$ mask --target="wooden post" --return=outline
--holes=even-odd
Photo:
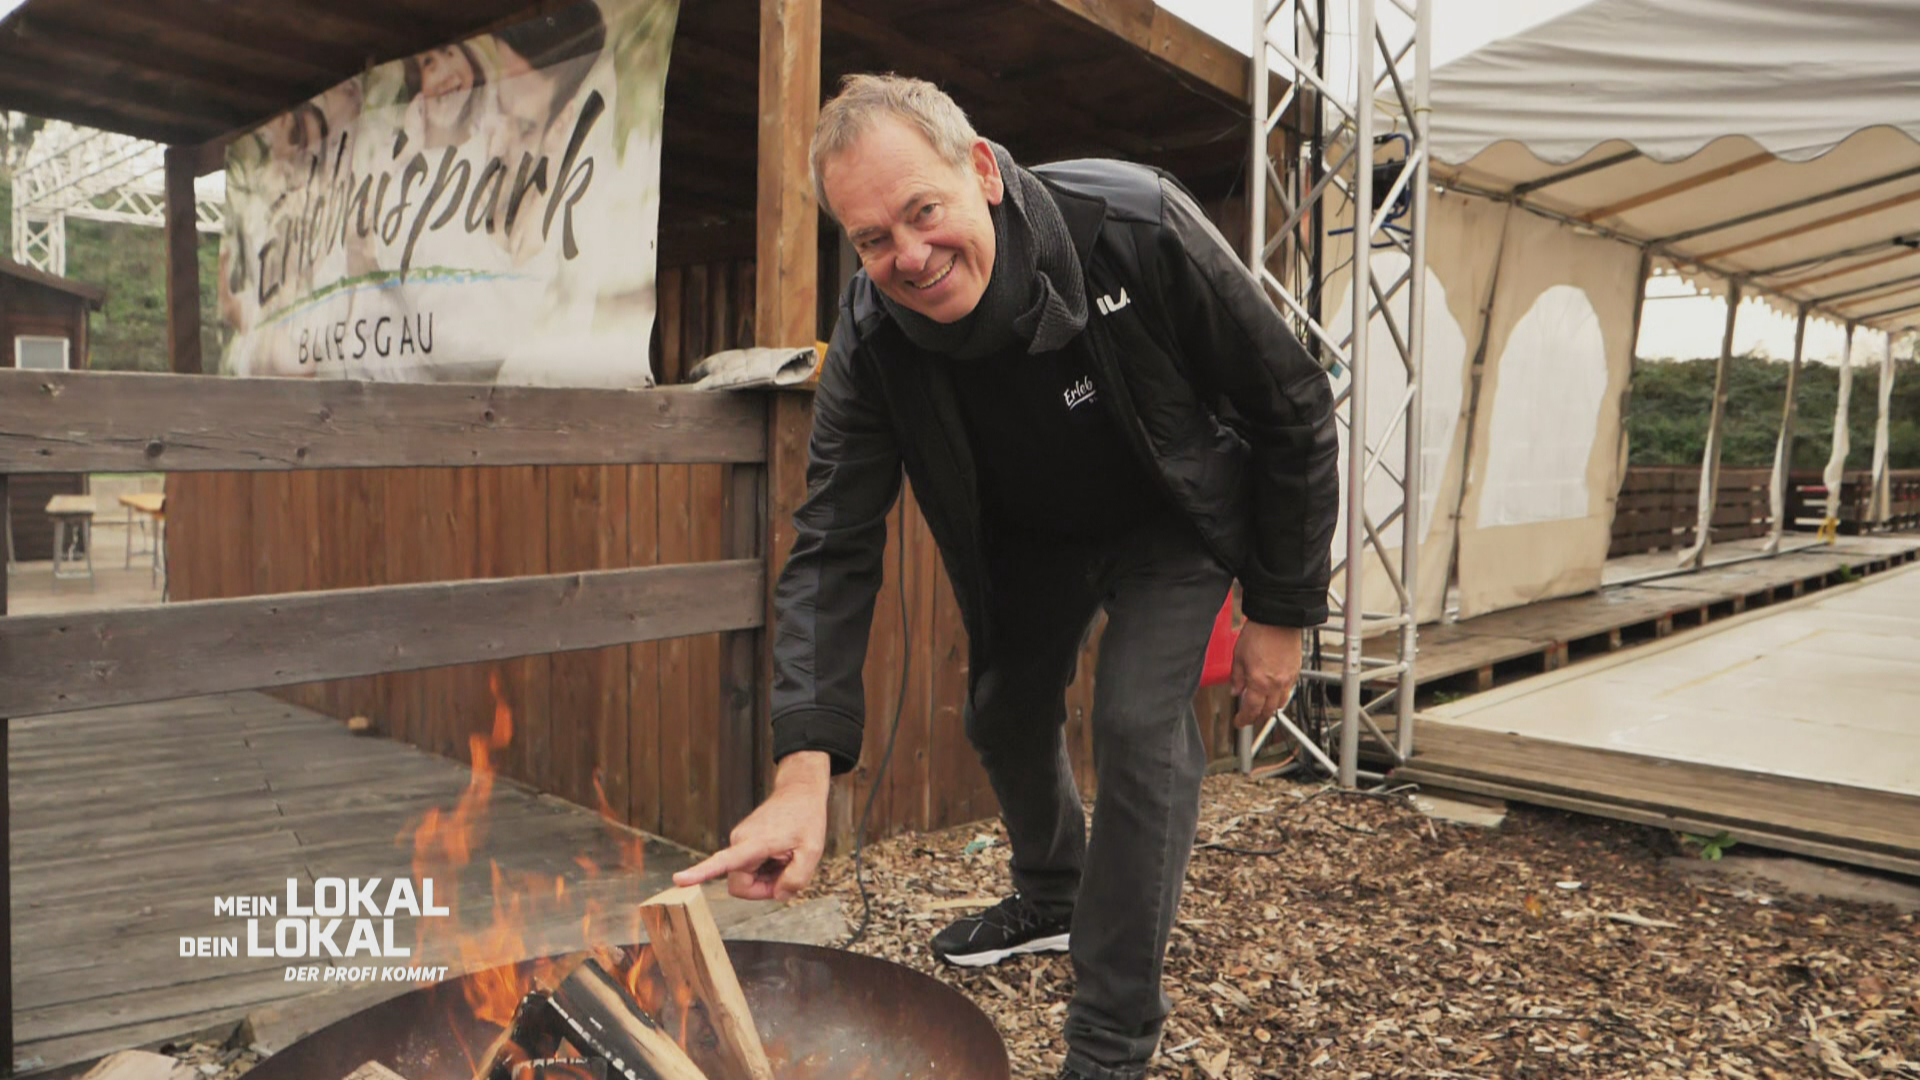
[[[1767,554],[1778,554],[1788,514],[1787,488],[1792,470],[1792,449],[1797,408],[1797,383],[1802,365],[1809,305],[1802,303],[1798,311],[1792,361],[1790,366],[1770,488],[1770,530],[1764,550]]]
[[[10,803],[8,718],[0,715],[0,991],[0,1031],[0,1076],[13,1076],[14,1046],[11,938],[10,879]],[[0,570],[0,620],[6,616],[9,566]],[[6,507],[9,495],[7,475],[0,471],[0,508]],[[11,521],[0,514],[0,519],[10,531]]]
[[[165,152],[165,203],[167,242],[167,300],[170,371],[182,374],[202,374],[198,239],[194,185],[198,156],[198,147],[169,147]]]
[[[1895,370],[1893,359],[1892,332],[1885,335],[1881,368],[1877,385],[1878,399],[1874,446],[1872,455],[1867,520],[1861,524],[1863,533],[1869,521],[1876,530],[1885,529],[1891,516],[1891,495],[1888,463],[1890,440],[1890,409]]]
[[[772,347],[811,345],[817,340],[816,307],[818,288],[818,210],[811,184],[808,151],[820,104],[821,0],[761,0],[759,95],[755,344]],[[811,423],[811,396],[797,392],[775,392],[770,405],[766,490],[767,638],[774,632],[772,593],[793,541],[792,515],[805,495],[806,442]],[[755,723],[760,751],[753,755],[760,793],[765,792],[771,772],[769,720],[763,694]],[[760,687],[771,686],[771,649],[760,648]]]
[[[1724,416],[1728,393],[1728,376],[1742,287],[1740,279],[1734,278],[1729,283],[1723,341],[1716,368],[1716,381],[1701,472],[1695,542],[1679,557],[1679,567],[1699,568],[1710,545],[1712,522],[1717,506],[1719,469],[1724,433]]]

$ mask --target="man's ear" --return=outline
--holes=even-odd
[[[976,138],[970,150],[970,164],[980,183],[987,202],[991,205],[998,205],[1004,197],[1005,183],[995,155],[990,145],[984,138]]]

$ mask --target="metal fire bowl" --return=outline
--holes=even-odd
[[[762,1038],[775,1062],[777,1080],[1011,1080],[1006,1047],[988,1017],[966,997],[939,981],[901,965],[840,950],[778,942],[730,941],[726,946]],[[409,1080],[473,1080],[473,1057],[483,1054],[500,1029],[475,1019],[467,1006],[462,977],[421,988],[338,1021],[276,1053],[250,1071],[249,1080],[342,1080],[368,1060],[377,1060]],[[678,1031],[679,1018],[671,1004],[657,1016],[665,1029]],[[691,1052],[696,1064],[709,1065],[696,1037]],[[534,965],[529,962],[517,965],[524,976]],[[715,1069],[706,1069],[713,1080],[723,1080]]]

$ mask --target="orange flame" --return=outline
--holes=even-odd
[[[421,921],[416,950],[423,963],[447,963],[463,973],[466,1004],[476,1018],[503,1029],[510,1024],[521,1001],[537,986],[554,987],[562,973],[550,960],[517,967],[531,954],[552,950],[551,943],[528,939],[528,927],[539,925],[540,915],[565,910],[574,900],[565,877],[507,872],[490,860],[491,910],[484,925],[469,925],[460,906],[459,882],[475,853],[485,845],[496,757],[510,745],[514,732],[513,716],[496,671],[488,680],[495,707],[491,731],[470,736],[471,779],[453,808],[429,810],[400,841],[411,846],[414,877],[435,882],[435,891],[452,913],[448,917]],[[594,942],[597,929],[604,934],[605,901],[590,895],[581,904],[580,939],[607,970],[620,978],[648,1014],[658,1017],[666,996],[649,951],[637,956]],[[619,849],[622,868],[636,870],[644,866],[644,839],[627,833],[607,798],[598,769],[592,780],[599,811]],[[584,854],[573,858],[587,879],[597,878],[603,869]],[[680,1043],[686,1046],[689,1001],[676,994],[680,1015]],[[476,1060],[485,1048],[467,1047],[468,1063],[477,1071],[489,1063]],[[640,935],[641,923],[637,906],[632,908],[631,940]]]

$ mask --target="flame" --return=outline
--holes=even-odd
[[[415,955],[424,963],[448,964],[468,976],[462,981],[466,1008],[480,1021],[505,1031],[527,994],[538,987],[553,988],[565,974],[553,960],[524,964],[529,955],[554,951],[550,942],[529,939],[529,927],[552,924],[552,914],[576,906],[580,909],[579,929],[590,955],[617,977],[649,1015],[659,1019],[670,995],[650,950],[616,949],[604,943],[609,928],[605,901],[595,896],[578,897],[564,877],[509,872],[490,860],[491,910],[481,919],[469,920],[462,909],[458,882],[486,841],[497,756],[511,745],[515,723],[496,671],[487,679],[495,707],[490,730],[469,736],[471,779],[453,808],[428,810],[400,840],[413,848],[412,867],[416,880],[434,880],[436,895],[450,909],[449,917],[421,920]],[[608,801],[601,773],[595,769],[592,785],[600,813],[617,848],[621,871],[639,871],[645,866],[644,838],[628,832]],[[675,987],[670,996],[678,1014],[678,1043],[687,1048],[694,995],[689,987]],[[601,877],[605,868],[582,853],[572,859],[588,881]],[[642,934],[638,905],[628,905],[632,923],[625,927],[632,941]],[[477,1072],[490,1064],[478,1059],[488,1048],[468,1046],[469,1065]]]

